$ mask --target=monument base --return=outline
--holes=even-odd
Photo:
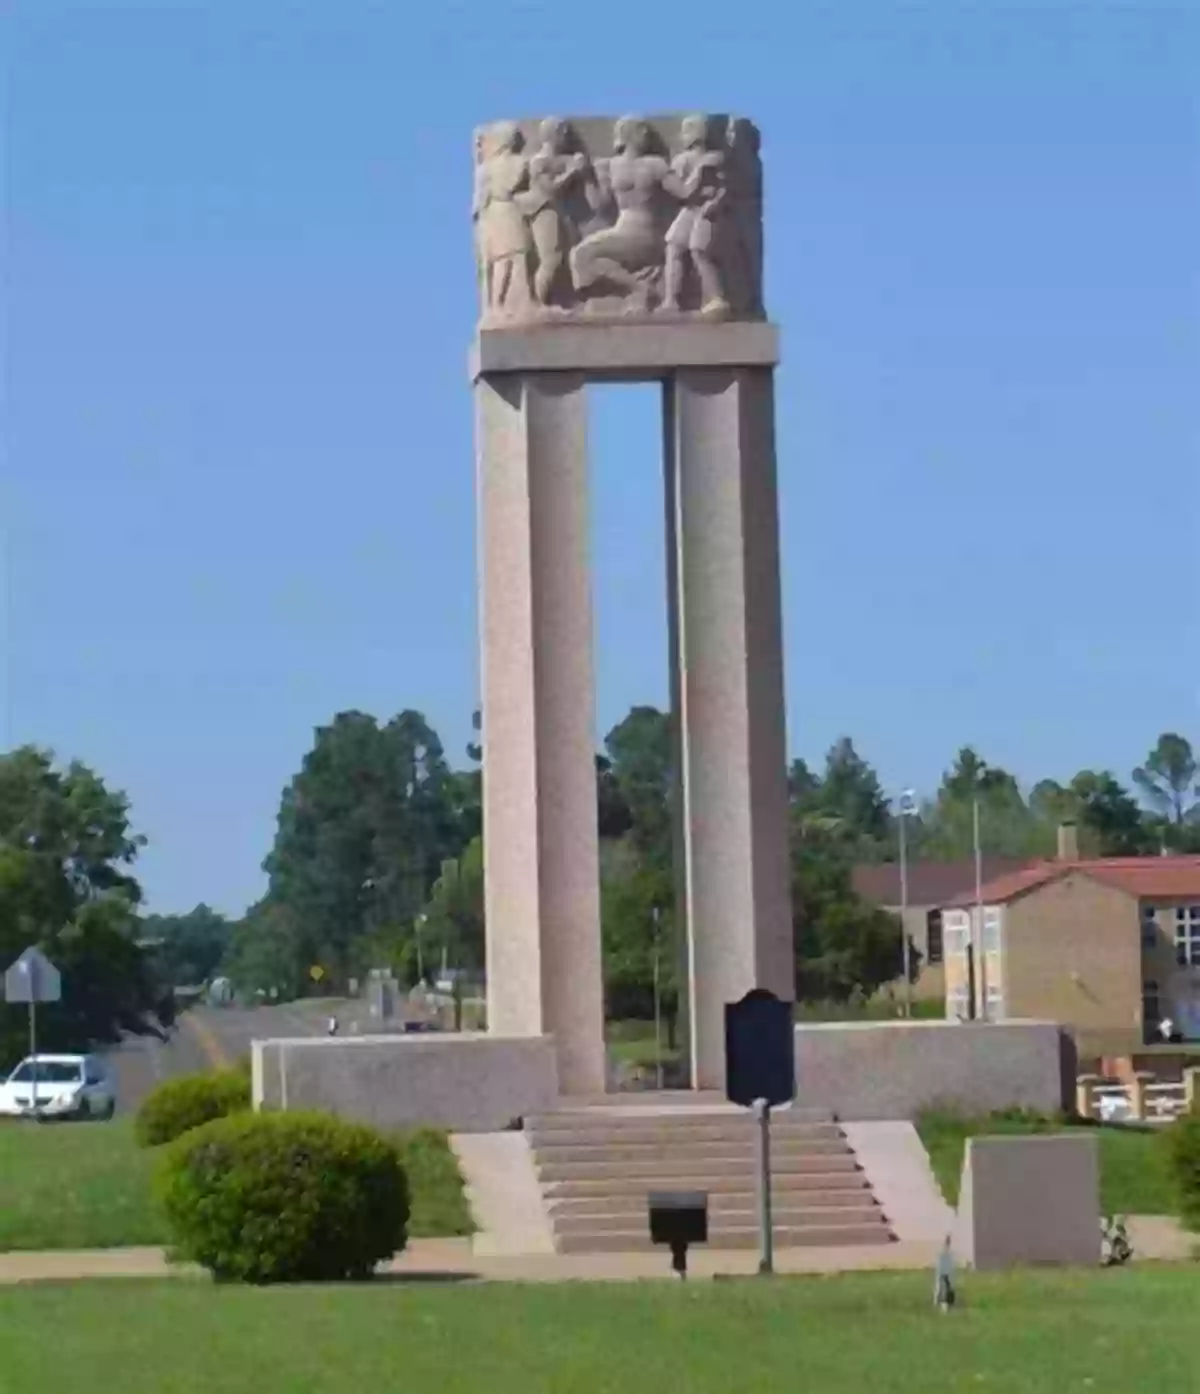
[[[1073,1106],[1075,1074],[1072,1040],[1057,1023],[1032,1021],[962,1023],[932,1020],[898,1020],[894,1021],[802,1024],[795,1028],[796,1068],[799,1104],[827,1108],[842,1120],[912,1120],[925,1110],[950,1109],[973,1117],[1017,1107],[1048,1115]]]
[[[282,1110],[316,1109],[387,1130],[430,1126],[457,1132],[497,1132],[512,1127],[517,1120],[555,1105],[559,1091],[554,1043],[550,1037],[520,1038],[468,1033],[442,1036],[392,1035],[266,1039],[252,1043],[252,1098],[255,1109]]]

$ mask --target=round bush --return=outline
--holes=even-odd
[[[1179,1119],[1167,1129],[1166,1138],[1170,1166],[1180,1203],[1181,1217],[1186,1228],[1200,1231],[1200,1113],[1194,1112]]]
[[[408,1185],[399,1152],[391,1142],[371,1129],[319,1113],[244,1113],[211,1122],[179,1138],[163,1155],[156,1186],[179,1255],[205,1266],[218,1280],[264,1283],[368,1278],[379,1263],[405,1247],[409,1214]]]
[[[135,1136],[140,1145],[150,1147],[162,1145],[207,1122],[250,1109],[251,1091],[249,1079],[242,1071],[234,1069],[180,1077],[166,1081],[158,1086],[146,1097],[136,1115]]]

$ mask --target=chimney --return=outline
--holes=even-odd
[[[1057,857],[1059,861],[1066,862],[1079,860],[1079,852],[1077,828],[1076,823],[1072,821],[1067,821],[1059,824],[1057,838]]]

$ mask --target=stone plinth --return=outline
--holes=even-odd
[[[279,1110],[318,1109],[388,1130],[429,1125],[458,1132],[496,1132],[508,1128],[516,1119],[550,1108],[558,1097],[556,1052],[549,1038],[530,1036],[512,1038],[475,1033],[440,1036],[395,1035],[257,1040],[252,1044],[252,1095],[255,1108]]]
[[[470,367],[472,379],[487,374],[539,371],[575,371],[587,373],[590,379],[641,381],[670,378],[677,369],[689,367],[773,367],[779,362],[779,330],[774,324],[747,322],[698,325],[694,322],[650,320],[599,324],[566,323],[546,326],[480,328],[471,352]]]
[[[998,1023],[906,1020],[889,1022],[814,1023],[796,1026],[796,1067],[799,1104],[832,1109],[838,1117],[849,1120],[914,1119],[925,1109],[946,1108],[974,1116],[1016,1107],[1050,1115],[1071,1106],[1075,1074],[1070,1040],[1056,1023],[1021,1021]]]
[[[1095,1137],[1083,1135],[1044,1135],[1040,1136],[978,1137],[967,1139],[953,1247],[958,1260],[982,1272],[1026,1264],[1098,1265],[1101,1254],[1098,1153]]]

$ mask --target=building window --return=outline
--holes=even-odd
[[[943,919],[941,910],[935,909],[928,911],[926,919],[926,962],[930,965],[942,964],[944,955],[943,936]]]
[[[1175,911],[1175,939],[1177,963],[1183,967],[1200,967],[1200,904],[1179,908]]]
[[[1005,1001],[1002,987],[990,984],[986,988],[987,1020],[996,1021],[1004,1020],[1006,1012]]]
[[[1143,906],[1141,921],[1141,942],[1143,949],[1151,950],[1156,947],[1158,940],[1158,933],[1157,912],[1155,906]]]
[[[983,947],[985,952],[998,952],[1001,948],[1001,913],[999,909],[993,908],[985,908],[983,915]]]
[[[969,920],[965,912],[955,911],[943,915],[943,926],[944,955],[960,955],[965,953],[970,940]]]

